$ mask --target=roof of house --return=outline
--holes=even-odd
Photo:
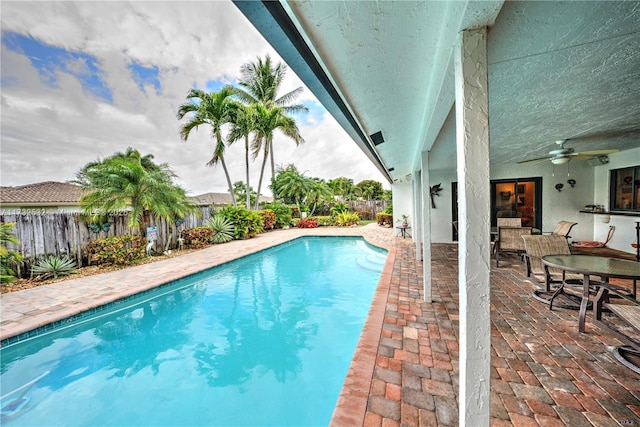
[[[78,203],[82,196],[82,191],[79,185],[68,183],[49,181],[13,187],[0,187],[0,203]]]
[[[202,206],[231,204],[232,202],[230,193],[216,193],[210,192],[191,197],[191,200],[198,205]]]

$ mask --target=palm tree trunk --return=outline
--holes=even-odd
[[[275,178],[274,157],[272,144],[272,140],[268,142],[269,146],[271,169],[271,180],[275,179]]]
[[[248,135],[249,134],[245,135],[245,155],[246,177],[246,207],[248,211],[251,208],[250,203],[250,187],[249,164],[249,142]]]
[[[232,201],[234,207],[237,207],[235,196],[233,189],[233,188],[229,174],[223,157],[220,157],[220,161],[221,161],[226,178],[228,185],[229,191],[231,195]]]
[[[259,180],[257,193],[256,195],[255,208],[257,211],[258,207],[260,194],[264,171],[266,165],[267,157],[267,153],[265,153],[261,167],[261,170]]]

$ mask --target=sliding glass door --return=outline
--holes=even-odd
[[[495,180],[490,180],[491,202],[491,227],[497,226],[497,217],[519,217],[522,221],[522,226],[542,229],[542,177],[526,178]],[[454,223],[458,217],[457,190],[457,182],[452,182],[452,216]],[[458,239],[456,228],[452,224],[452,237],[454,241]]]

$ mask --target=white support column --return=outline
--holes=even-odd
[[[486,28],[463,30],[459,35],[457,49],[454,53],[455,79],[457,162],[457,174],[459,185],[459,239],[460,347],[459,426],[489,426],[490,422],[490,222],[490,189],[489,148]]]
[[[430,181],[428,165],[429,152],[422,152],[421,161],[421,182],[422,194],[421,201],[423,241],[422,255],[423,265],[423,279],[424,301],[430,303],[432,302],[432,280],[431,257],[431,216],[430,193]]]
[[[412,234],[415,245],[416,259],[418,261],[422,259],[422,231],[423,227],[422,220],[422,201],[421,172],[417,171],[413,173],[413,196],[414,200],[413,207],[413,217],[414,219],[412,227],[413,227]]]

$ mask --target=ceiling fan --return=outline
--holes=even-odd
[[[555,141],[559,148],[549,152],[548,156],[518,162],[519,164],[533,162],[539,162],[549,160],[556,165],[568,163],[571,159],[580,160],[588,160],[597,157],[621,151],[618,149],[612,149],[592,150],[580,152],[575,152],[574,148],[570,147],[565,147],[564,144],[571,140],[565,139]]]

